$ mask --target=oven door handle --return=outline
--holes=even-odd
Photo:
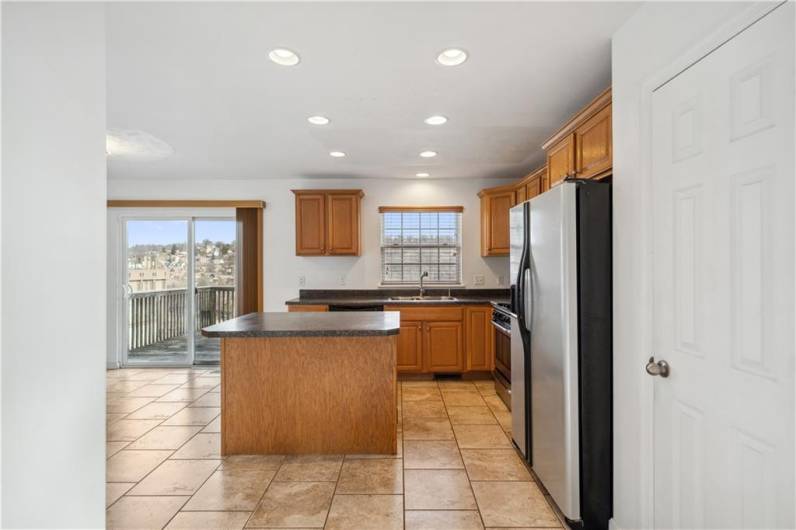
[[[510,330],[507,329],[496,322],[495,321],[491,321],[492,326],[498,331],[509,337],[511,336]]]

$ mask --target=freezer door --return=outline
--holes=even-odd
[[[520,305],[523,285],[523,255],[528,244],[527,213],[527,205],[520,205],[510,209],[510,270],[512,301],[512,311],[519,316],[511,319],[511,394],[512,436],[515,443],[524,458],[529,459],[528,448],[528,435],[527,430],[530,426],[527,418],[528,406],[528,388],[527,381],[529,368],[527,364],[528,359],[529,339],[523,316],[523,309]]]
[[[576,184],[564,183],[530,200],[530,239],[532,295],[532,321],[530,338],[531,378],[532,463],[535,472],[567,518],[574,520],[580,519],[579,474],[578,358],[577,329]]]
[[[526,228],[524,223],[523,204],[510,208],[509,218],[510,228],[510,286],[517,287],[520,262],[526,238]],[[512,308],[512,312],[517,312],[516,308]]]

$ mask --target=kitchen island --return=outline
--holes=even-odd
[[[368,453],[393,455],[397,450],[396,354],[400,320],[399,312],[306,313],[253,313],[202,329],[202,335],[221,338],[221,455],[244,454]]]

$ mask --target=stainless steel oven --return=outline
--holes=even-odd
[[[492,324],[495,329],[494,339],[495,363],[495,368],[493,374],[496,392],[509,409],[511,408],[511,320],[512,314],[508,308],[508,304],[496,303],[492,302],[493,309]]]

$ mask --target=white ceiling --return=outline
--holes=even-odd
[[[203,178],[243,179],[293,177],[412,178],[423,170],[438,178],[513,177],[522,175],[544,160],[540,145],[571,114],[610,84],[610,36],[635,11],[637,3],[582,2],[578,3],[127,3],[108,4],[108,128],[143,130],[172,145],[175,154],[159,161],[137,161],[109,158],[109,176],[114,179]],[[435,62],[436,54],[447,47],[461,47],[470,53],[469,61],[459,67],[442,67]],[[298,52],[302,62],[296,67],[281,67],[267,60],[268,50],[283,46]],[[328,116],[333,122],[325,127],[311,126],[305,119],[314,113]],[[450,118],[445,126],[428,126],[422,121],[434,113]],[[429,160],[417,156],[424,149],[438,150],[440,156]],[[347,158],[330,158],[330,150],[345,150]]]

